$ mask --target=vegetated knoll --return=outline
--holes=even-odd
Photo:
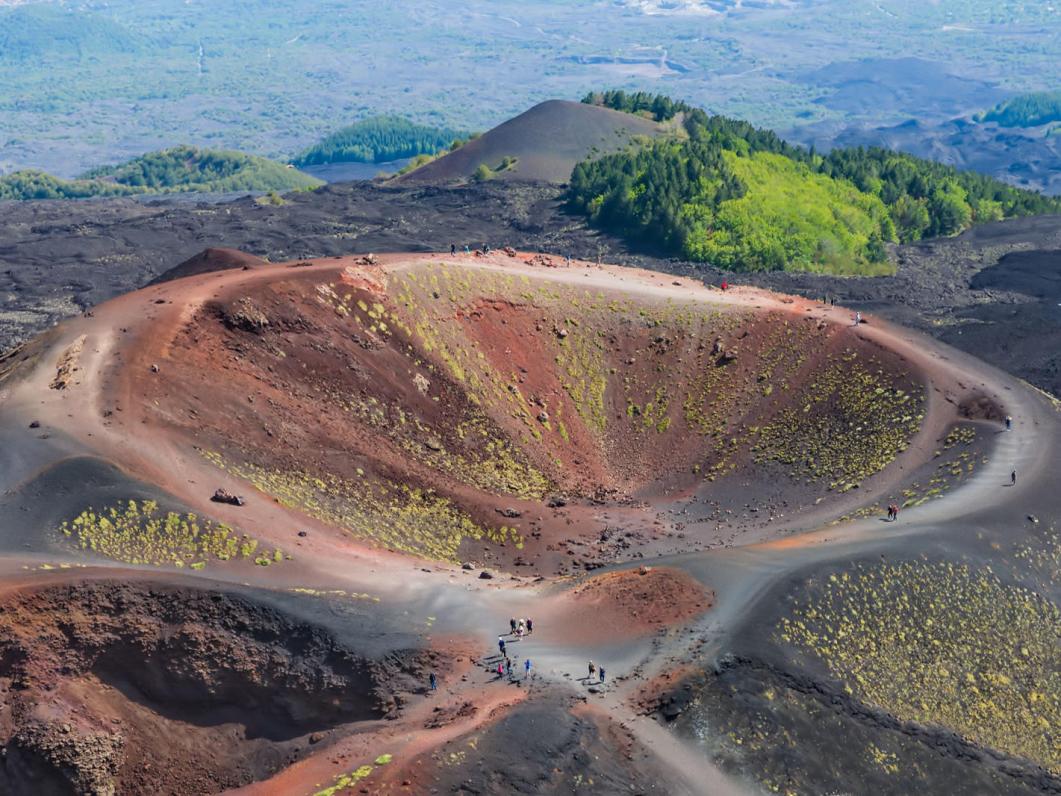
[[[284,191],[313,188],[322,185],[322,181],[271,160],[235,151],[217,151],[181,146],[141,156],[120,165],[97,168],[69,181],[38,171],[21,171],[0,177],[0,200],[71,199],[106,196],[191,192],[196,193],[220,193],[238,191]]]
[[[665,136],[647,145],[579,163],[572,174],[567,203],[596,225],[673,254],[738,271],[787,270],[869,275],[891,272],[886,244],[956,234],[976,223],[1061,209],[1061,202],[983,176],[882,149],[834,150],[824,157],[787,143],[771,132],[756,129],[749,124],[692,110],[685,112],[681,124],[685,136]],[[619,107],[626,106],[621,97],[612,100]]]
[[[606,279],[586,288],[525,266],[522,256],[500,257],[520,271],[419,258],[382,266],[347,264],[274,267],[270,272],[232,281],[172,335],[145,341],[144,361],[158,362],[159,373],[118,371],[148,417],[193,439],[202,457],[285,504],[379,546],[442,560],[571,561],[551,544],[570,536],[569,513],[541,512],[549,495],[618,504],[635,497],[651,504],[702,494],[737,508],[766,495],[788,502],[787,514],[828,492],[846,493],[885,468],[907,446],[924,419],[921,377],[910,364],[834,324],[813,322],[801,313],[747,309],[611,289]],[[634,555],[631,541],[617,535],[612,545],[596,546],[613,558]],[[600,522],[585,511],[587,533]]]
[[[583,103],[553,100],[538,105],[469,142],[454,151],[399,178],[400,183],[443,183],[494,178],[507,180],[567,183],[575,165],[583,160],[625,149],[637,136],[654,137],[661,134],[664,127],[650,120]]]
[[[390,653],[385,661],[349,648],[322,627],[237,594],[134,581],[61,582],[6,593],[0,600],[0,678],[7,707],[0,716],[0,736],[6,752],[0,771],[0,789],[8,793],[178,794],[215,792],[261,780],[306,754],[313,733],[321,739],[354,723],[377,719],[393,709],[422,663],[417,652]]]
[[[976,117],[978,121],[994,122],[1003,127],[1017,127],[1022,128],[1035,127],[1061,121],[1061,91],[1050,91],[1018,95],[1003,102]]]
[[[308,166],[322,164],[348,162],[381,163],[416,157],[420,155],[433,155],[469,137],[470,133],[447,128],[441,128],[418,124],[399,116],[378,116],[363,120],[335,131],[296,157],[292,162],[295,166]]]

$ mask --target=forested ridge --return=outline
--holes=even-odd
[[[36,170],[23,170],[0,178],[0,200],[77,199],[87,197],[183,192],[284,191],[317,187],[322,182],[277,162],[239,152],[207,150],[186,146],[146,154],[120,165],[97,168],[72,180],[67,180]]]
[[[811,270],[838,273],[879,273],[889,270],[886,244],[954,234],[976,224],[1015,216],[1061,211],[1061,200],[1018,189],[994,179],[881,148],[836,149],[824,156],[787,143],[774,133],[696,109],[683,109],[684,118],[676,135],[578,165],[573,172],[567,197],[569,207],[588,216],[596,225],[693,261],[706,261],[737,270]],[[604,104],[617,109],[667,107],[651,96],[608,92]]]
[[[294,159],[293,164],[301,166],[340,162],[356,162],[379,163],[433,154],[453,146],[454,142],[470,137],[468,133],[446,128],[439,128],[416,124],[404,118],[395,116],[377,116],[359,122],[336,131],[302,153]]]
[[[1001,126],[1011,128],[1015,127],[1026,128],[1061,121],[1061,90],[1020,95],[1001,103],[978,117],[979,121],[995,122]]]

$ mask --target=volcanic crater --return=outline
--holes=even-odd
[[[422,258],[391,264],[295,264],[227,283],[139,338],[129,358],[115,358],[109,375],[126,412],[193,445],[201,458],[284,505],[372,545],[438,560],[567,569],[572,525],[619,558],[634,557],[679,534],[703,544],[718,543],[820,504],[823,493],[839,506],[849,492],[870,486],[921,432],[926,410],[926,382],[917,365],[840,323],[812,314],[806,302],[766,300],[753,294],[725,304],[657,289],[627,289],[621,282],[555,269],[529,267],[524,257],[509,256],[497,267]],[[620,538],[609,532],[608,511],[624,521]]]

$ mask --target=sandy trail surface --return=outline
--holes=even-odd
[[[380,257],[378,268],[389,274],[431,262],[449,262],[455,267],[636,295],[777,312],[847,328],[845,333],[901,354],[931,380],[923,431],[872,488],[849,502],[866,505],[895,486],[937,445],[937,436],[970,395],[982,396],[1015,418],[1013,431],[1003,432],[997,419],[974,419],[990,437],[989,460],[959,486],[937,499],[903,511],[899,522],[884,524],[877,515],[832,524],[845,510],[835,505],[764,525],[741,547],[676,555],[610,569],[613,576],[650,579],[666,567],[683,581],[660,606],[647,599],[634,619],[620,591],[593,593],[585,578],[557,580],[502,574],[487,580],[451,564],[416,559],[367,546],[217,470],[181,438],[154,424],[136,401],[137,384],[165,365],[167,345],[206,302],[227,291],[265,284],[283,274],[330,275],[355,264],[353,258],[278,265],[201,275],[144,289],[101,305],[89,316],[68,321],[35,343],[37,360],[0,384],[0,495],[17,496],[56,463],[86,456],[113,464],[128,481],[148,485],[200,514],[238,525],[261,540],[294,551],[292,566],[213,568],[204,574],[212,586],[253,587],[293,599],[293,590],[372,595],[383,625],[414,632],[426,647],[453,650],[460,663],[444,675],[438,695],[415,695],[400,720],[347,735],[263,780],[233,791],[243,794],[314,794],[386,751],[395,761],[375,767],[372,781],[402,793],[429,782],[402,764],[491,726],[542,687],[558,687],[626,725],[638,745],[670,779],[659,784],[668,793],[740,793],[751,788],[720,771],[699,751],[650,718],[636,716],[634,701],[644,684],[684,661],[709,655],[758,598],[782,577],[808,565],[893,548],[898,540],[975,526],[985,514],[1007,516],[1019,522],[1057,482],[1059,412],[1049,398],[963,353],[873,317],[855,328],[849,310],[753,289],[710,290],[695,282],[652,273],[575,263],[570,267],[545,268],[501,254],[485,258],[424,255]],[[13,513],[0,520],[6,551],[0,558],[3,588],[109,577],[161,578],[156,569],[112,564],[94,557],[88,570],[70,556],[29,537]],[[494,675],[498,636],[504,636],[518,674],[515,684]],[[93,499],[74,486],[36,498],[71,510]],[[476,709],[438,727],[424,729],[432,714],[467,703]],[[586,661],[607,661],[608,683],[589,692]],[[520,639],[509,634],[509,618],[530,615],[538,622],[534,632]],[[247,497],[241,508],[211,503],[208,497],[219,487]],[[71,379],[62,390],[51,386],[65,357]],[[524,681],[524,661],[533,665]]]

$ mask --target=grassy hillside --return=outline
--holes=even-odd
[[[285,191],[317,187],[324,183],[299,171],[267,159],[238,152],[206,150],[182,146],[145,155],[120,165],[95,169],[73,180],[66,180],[38,171],[22,171],[0,178],[0,199],[11,200],[52,199],[73,199],[104,196],[185,192]]]
[[[336,131],[302,153],[292,161],[295,165],[304,166],[328,163],[347,162],[381,163],[424,155],[432,155],[453,145],[457,140],[469,138],[469,133],[446,128],[439,128],[416,124],[404,118],[395,116],[377,116],[359,122]]]
[[[852,184],[814,172],[809,166],[777,154],[760,152],[747,158],[728,151],[723,155],[730,169],[745,188],[742,196],[722,203],[712,218],[702,218],[688,240],[687,249],[695,260],[709,261],[726,268],[757,270],[818,270],[833,273],[881,273],[890,271],[882,251],[882,240],[891,239],[887,209],[878,197],[858,191]]]
[[[823,157],[786,143],[776,135],[744,123],[695,110],[687,113],[680,134],[647,145],[579,164],[573,172],[568,197],[569,207],[588,216],[594,224],[691,260],[710,262],[736,270],[804,270],[843,274],[876,274],[890,271],[885,243],[956,234],[975,224],[1020,215],[1061,211],[1061,201],[1012,187],[993,179],[879,148],[838,149]]]
[[[1019,95],[996,106],[977,118],[982,121],[994,122],[1003,127],[1015,127],[1026,128],[1061,121],[1061,91],[1052,91]]]

